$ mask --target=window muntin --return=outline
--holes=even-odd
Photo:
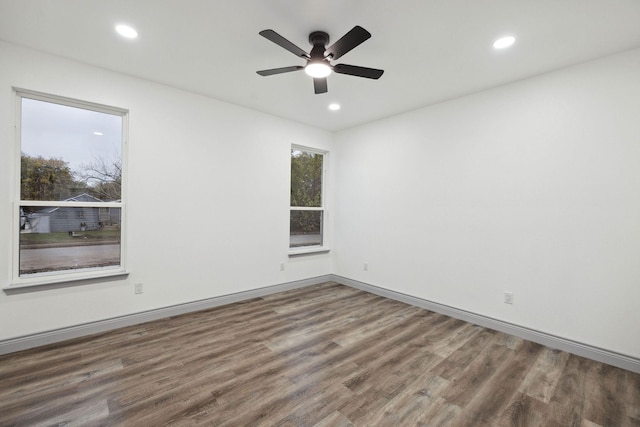
[[[291,152],[290,236],[289,243],[290,250],[308,247],[321,247],[324,243],[324,189],[325,153],[304,147],[293,146]]]
[[[18,101],[17,115],[18,143],[20,156],[18,202],[18,233],[14,250],[14,285],[27,284],[45,276],[44,282],[58,281],[82,274],[84,278],[124,271],[123,259],[122,212],[124,207],[122,190],[123,152],[127,115],[125,110],[16,89]]]

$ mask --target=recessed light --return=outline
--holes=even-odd
[[[102,132],[98,131],[94,131],[93,134],[97,136],[102,136],[103,134]]]
[[[333,103],[328,106],[328,107],[330,110],[335,111],[340,110],[341,106],[339,105],[341,104]]]
[[[133,39],[137,38],[138,34],[136,30],[132,27],[127,25],[121,24],[115,26],[115,28],[118,33],[119,34],[124,37],[129,39]]]
[[[498,39],[494,41],[493,46],[496,49],[503,49],[507,48],[511,46],[515,43],[515,37],[511,36],[506,36]]]

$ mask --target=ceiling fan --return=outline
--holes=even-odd
[[[325,47],[329,42],[329,36],[326,32],[320,31],[312,32],[309,36],[309,41],[313,47],[309,54],[271,29],[263,30],[259,34],[297,56],[307,61],[306,66],[293,66],[257,71],[260,76],[267,76],[296,71],[304,69],[307,74],[313,77],[315,94],[327,93],[328,89],[326,77],[332,72],[373,79],[379,79],[385,70],[342,64],[331,65],[330,61],[336,60],[371,37],[370,33],[360,26],[356,26],[330,47]]]

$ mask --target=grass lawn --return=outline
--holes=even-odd
[[[73,242],[80,244],[86,242],[86,243],[111,242],[120,242],[120,230],[107,229],[109,230],[91,230],[79,232],[75,232],[76,236],[70,236],[68,232],[46,233],[20,233],[20,245],[49,245],[62,244],[66,245]]]

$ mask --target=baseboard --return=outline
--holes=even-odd
[[[432,311],[532,341],[548,347],[561,350],[637,373],[640,373],[640,359],[596,347],[513,324],[503,321],[383,288],[337,275],[325,275],[318,277],[280,284],[157,309],[34,334],[0,341],[0,355],[6,354],[116,329],[206,309],[281,292],[331,281]]]
[[[439,313],[485,327],[512,335],[550,347],[634,372],[640,373],[640,359],[549,334],[499,320],[412,296],[332,274],[330,280],[338,283],[371,293]]]
[[[281,292],[327,282],[332,280],[330,274],[313,278],[265,287],[196,301],[108,319],[43,332],[11,339],[0,341],[0,355],[59,342],[129,326],[206,309]]]

